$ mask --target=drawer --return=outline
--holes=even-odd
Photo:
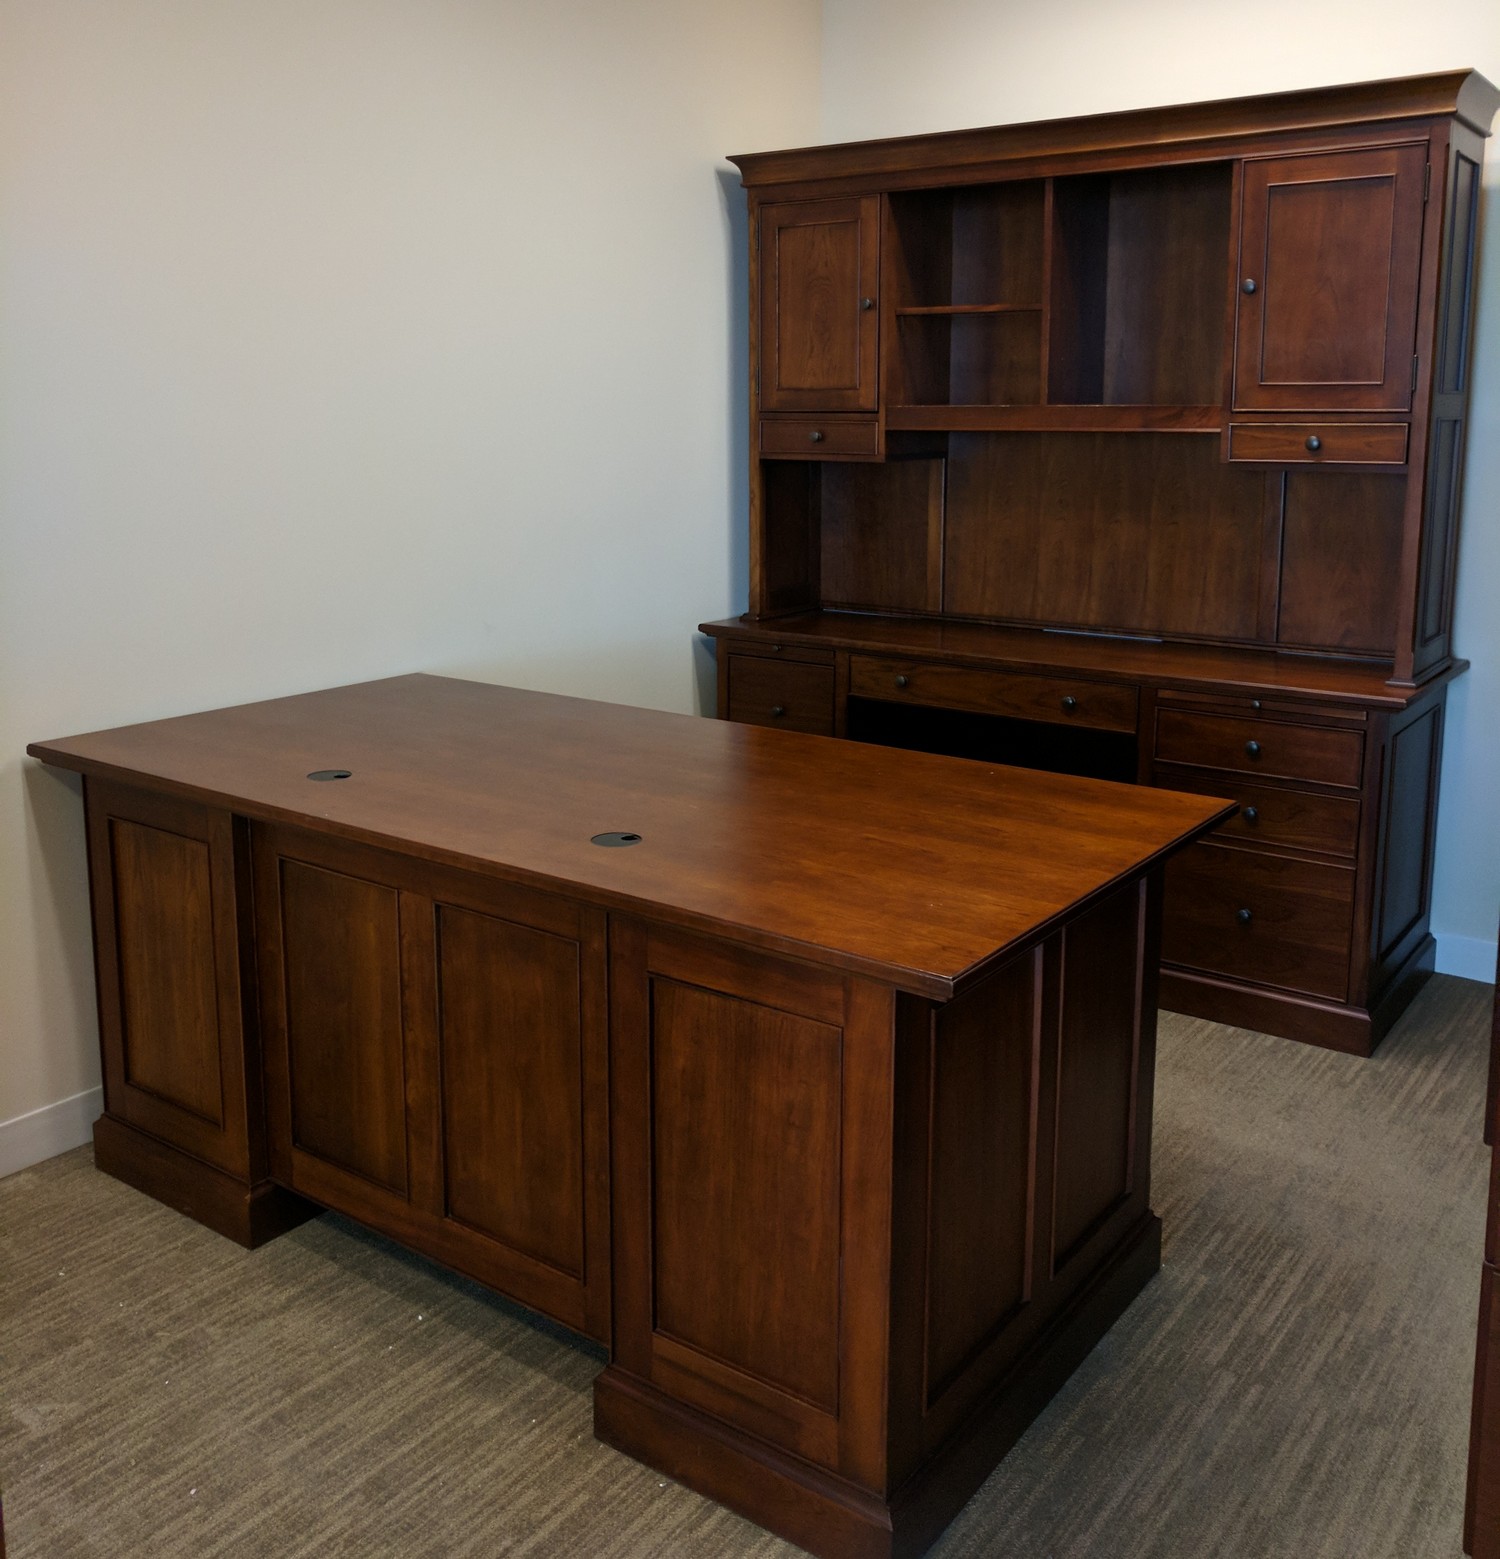
[[[1130,685],[1011,672],[993,672],[964,667],[879,657],[857,656],[851,657],[850,694],[892,702],[957,709],[1134,734],[1137,720],[1137,689]]]
[[[834,726],[834,670],[830,667],[738,654],[730,656],[728,680],[729,694],[728,718],[743,723],[773,726],[815,734],[832,735]]]
[[[1162,951],[1164,963],[1338,1000],[1347,998],[1355,875],[1353,868],[1313,863],[1201,841],[1176,856],[1166,867]]]
[[[774,657],[779,660],[805,662],[832,667],[835,662],[835,650],[812,646],[781,642],[769,638],[719,639],[717,654],[724,656],[745,655],[755,657]]]
[[[1153,784],[1161,788],[1181,790],[1237,801],[1242,810],[1216,828],[1211,836],[1251,844],[1275,845],[1352,858],[1357,848],[1360,811],[1359,800],[1251,783],[1234,774],[1212,774],[1158,764],[1153,773]]]
[[[1361,779],[1364,736],[1358,731],[1223,715],[1202,714],[1163,709],[1158,711],[1154,755],[1158,761],[1357,788]]]
[[[1293,424],[1233,423],[1229,430],[1228,456],[1230,460],[1292,464],[1359,465],[1376,464],[1403,465],[1407,460],[1408,426],[1404,423],[1315,423]]]
[[[852,419],[801,417],[762,417],[760,421],[759,446],[762,455],[774,458],[800,458],[817,459],[835,456],[877,457],[879,453],[879,430],[876,418]]]

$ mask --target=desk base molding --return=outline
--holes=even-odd
[[[94,1125],[95,1167],[251,1250],[322,1213],[325,1209],[267,1180],[254,1184],[245,1183],[106,1113]]]
[[[822,1559],[914,1559],[928,1550],[1074,1371],[1160,1268],[1161,1220],[1151,1213],[1134,1228],[1122,1245],[955,1435],[888,1501],[675,1400],[614,1364],[595,1378],[594,1434],[606,1443],[724,1505]]]

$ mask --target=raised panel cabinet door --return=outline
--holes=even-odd
[[[877,197],[766,204],[759,210],[759,362],[760,408],[766,411],[875,411],[877,404],[878,277],[878,201]]]
[[[1233,403],[1239,410],[1409,410],[1412,402],[1416,311],[1427,152],[1425,143],[1363,150],[1247,161],[1244,173]]]
[[[91,778],[86,797],[106,1113],[243,1180],[263,1172],[251,1159],[239,950],[242,911],[233,819],[229,813]]]

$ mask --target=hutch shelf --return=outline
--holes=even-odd
[[[702,625],[717,641],[721,717],[1203,793],[1239,802],[1239,812],[1168,868],[1161,1001],[1173,1009],[1368,1055],[1430,971],[1432,850],[1446,684],[1466,667],[1450,646],[1483,147],[1500,94],[1478,73],[1461,71],[1317,91],[736,157],[749,198],[751,347],[750,602],[743,618]]]

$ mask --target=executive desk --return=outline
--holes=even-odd
[[[920,1553],[1159,1265],[1159,1222],[1148,1205],[1160,862],[1226,814],[1223,802],[426,676],[410,676],[33,745],[32,755],[84,774],[106,1105],[94,1137],[100,1166],[249,1246],[332,1206],[609,1346],[595,1390],[597,1434],[821,1555]]]

